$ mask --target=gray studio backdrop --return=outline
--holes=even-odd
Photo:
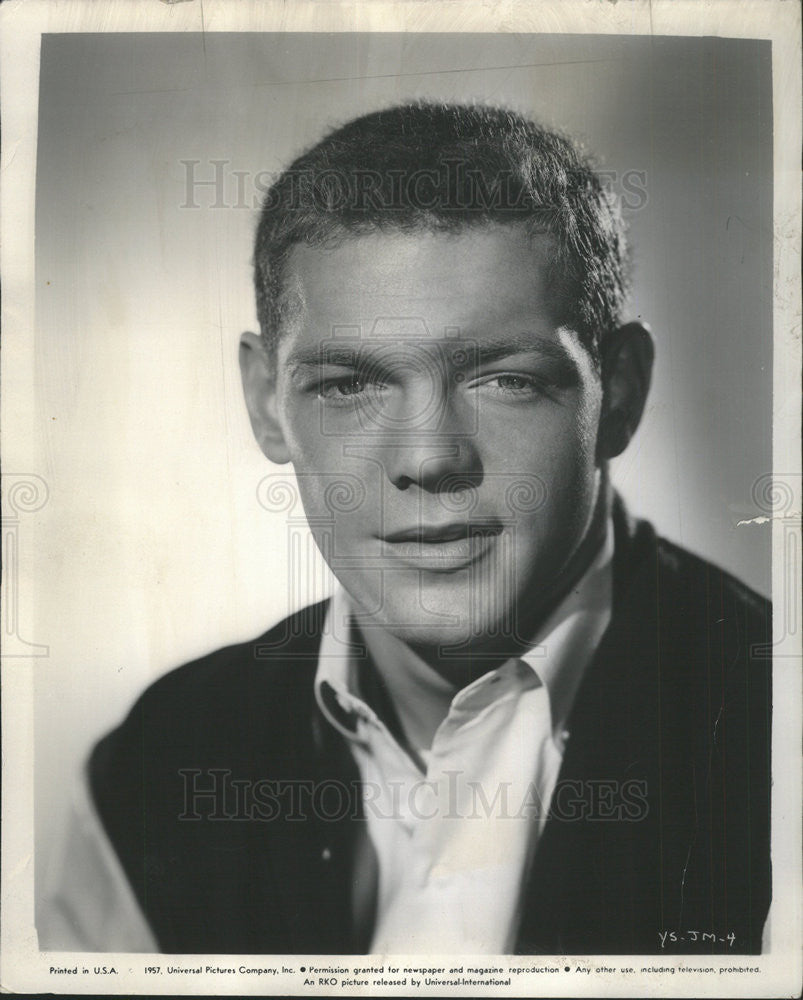
[[[257,634],[297,605],[326,594],[328,579],[311,549],[290,562],[288,513],[266,509],[260,481],[289,470],[269,467],[253,442],[240,395],[235,351],[239,332],[256,324],[249,261],[260,185],[326,129],[359,114],[406,98],[483,99],[519,108],[586,141],[624,202],[635,256],[634,288],[627,315],[650,321],[658,342],[656,377],[643,428],[615,469],[615,480],[633,510],[650,516],[665,534],[732,570],[762,593],[770,590],[770,524],[740,524],[758,515],[753,485],[771,470],[772,286],[772,121],[770,43],[702,38],[422,34],[204,34],[45,35],[42,47],[36,231],[36,391],[39,469],[51,492],[38,520],[38,550],[23,554],[38,572],[35,639],[50,646],[36,666],[37,875],[58,840],[70,787],[92,742],[118,719],[145,684],[178,663],[223,644]]]

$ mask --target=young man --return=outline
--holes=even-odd
[[[73,908],[72,919],[93,947],[157,947],[167,952],[340,953],[743,953],[760,951],[769,902],[770,662],[760,654],[771,638],[767,603],[717,568],[657,537],[649,525],[632,521],[610,488],[607,463],[625,448],[639,423],[650,382],[653,342],[643,325],[620,323],[626,283],[624,238],[615,212],[598,179],[570,142],[512,113],[491,108],[420,104],[369,114],[334,132],[290,166],[267,194],[256,241],[255,272],[261,333],[242,336],[241,363],[246,402],[258,444],[273,463],[292,463],[311,530],[339,583],[333,600],[304,609],[253,642],[222,650],[165,676],[143,695],[125,722],[96,747],[89,765],[89,785],[103,834],[88,819],[79,850],[105,888],[102,905]]]

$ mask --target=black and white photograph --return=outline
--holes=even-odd
[[[480,4],[222,5],[37,3],[2,19],[4,148],[3,359],[3,986],[13,992],[313,995],[793,995],[800,984],[800,124],[799,7],[725,0],[709,5],[631,4],[511,5],[508,19]],[[16,81],[34,80],[26,115]]]

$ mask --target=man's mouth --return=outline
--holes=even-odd
[[[409,567],[440,572],[453,572],[465,568],[486,554],[502,531],[502,525],[497,522],[464,522],[416,525],[381,535],[384,551]]]

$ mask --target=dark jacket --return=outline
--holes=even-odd
[[[771,630],[768,603],[721,570],[657,537],[649,524],[630,521],[620,508],[615,515],[614,600],[612,622],[581,684],[567,727],[571,731],[553,804],[529,874],[516,952],[533,954],[758,953],[770,898],[770,790]],[[355,953],[363,950],[353,933],[350,912],[352,852],[362,825],[358,772],[343,739],[323,720],[314,697],[313,684],[325,608],[324,602],[295,614],[256,640],[221,650],[163,676],[143,694],[123,724],[97,745],[88,764],[92,793],[104,825],[163,951],[176,953]]]

